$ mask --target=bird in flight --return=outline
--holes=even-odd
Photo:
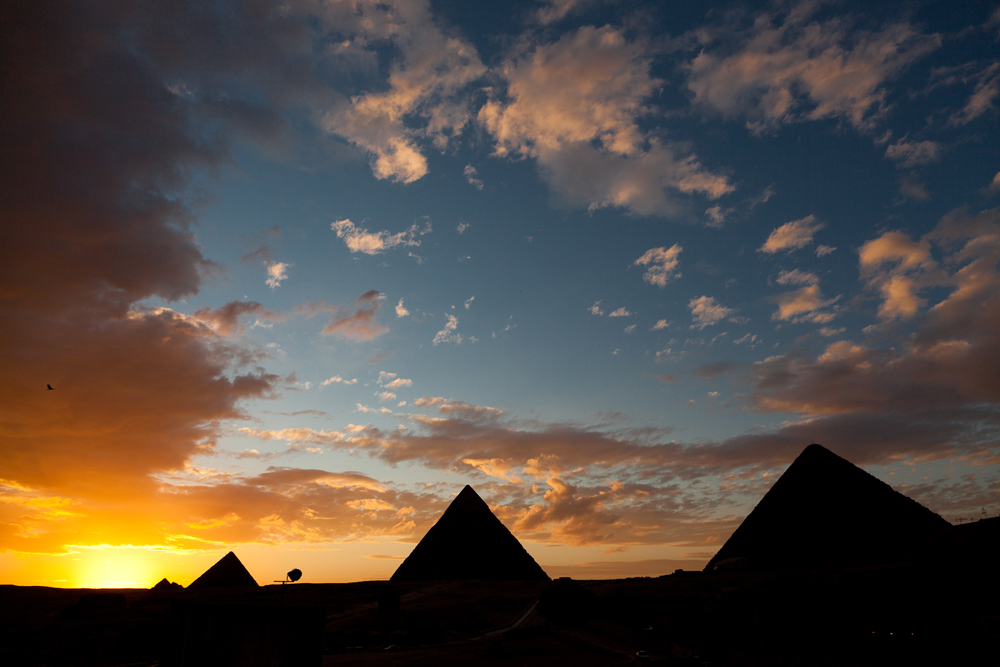
[[[49,384],[47,384],[47,390],[53,390],[53,387]]]

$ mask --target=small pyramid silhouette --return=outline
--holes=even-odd
[[[473,579],[496,580],[549,580],[548,576],[468,484],[452,502],[434,526],[430,529],[391,577],[393,582]]]
[[[166,578],[162,578],[158,583],[153,586],[151,590],[159,590],[157,591],[182,589],[183,587],[177,583],[171,582]]]
[[[188,588],[236,587],[258,587],[257,583],[234,553],[230,552],[188,586]]]
[[[941,517],[848,461],[817,444],[810,444],[792,463],[706,566],[706,572],[731,559],[743,559],[741,565],[754,569],[797,567],[825,563],[841,564],[871,562],[921,546],[928,537],[948,530],[953,527]]]

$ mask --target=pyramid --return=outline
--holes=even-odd
[[[827,563],[841,564],[874,562],[920,548],[932,537],[952,528],[944,519],[848,461],[817,444],[811,444],[799,455],[706,566],[706,571],[732,564],[753,569],[798,567]]]
[[[258,587],[257,583],[233,552],[230,552],[189,585],[189,589],[221,587]]]
[[[183,588],[180,584],[171,582],[166,578],[162,578],[158,583],[153,586],[151,590],[163,591],[166,590],[178,590]]]
[[[550,580],[546,574],[470,486],[465,486],[436,523],[426,534],[390,578],[392,582],[472,579],[497,580]]]

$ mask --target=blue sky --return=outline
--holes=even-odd
[[[13,201],[4,228],[21,230],[5,252],[9,368],[5,434],[16,454],[0,457],[7,561],[19,582],[68,581],[67,557],[99,546],[168,555],[181,578],[197,571],[196,556],[241,545],[264,567],[292,552],[340,549],[342,565],[315,564],[322,581],[386,577],[462,485],[472,483],[551,575],[624,576],[703,566],[791,459],[816,440],[951,520],[1000,511],[998,424],[1000,337],[1000,163],[996,128],[1000,95],[1000,9],[996,4],[915,2],[886,8],[851,2],[631,3],[573,0],[480,4],[402,0],[391,2],[253,2],[111,7],[83,2],[68,23],[54,6],[12,9],[12,22],[34,39],[9,46],[24,65],[11,89],[20,103],[6,118],[9,163],[26,165],[5,187]],[[61,392],[28,400],[28,380],[43,376]],[[123,502],[134,507],[135,523],[107,519]],[[29,280],[23,266],[39,259],[44,280]],[[86,388],[97,377],[103,399]]]

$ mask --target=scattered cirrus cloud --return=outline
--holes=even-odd
[[[859,130],[870,131],[881,121],[889,108],[886,86],[913,63],[938,47],[941,42],[940,36],[923,34],[907,22],[890,23],[878,31],[854,29],[851,21],[840,18],[822,20],[815,17],[820,5],[801,3],[783,10],[760,12],[753,17],[752,26],[742,31],[735,44],[721,37],[733,32],[704,30],[691,42],[697,45],[698,54],[687,63],[688,85],[696,104],[732,118],[745,118],[748,129],[757,134],[775,130],[785,124],[810,120],[843,119]]]
[[[888,146],[885,154],[888,159],[896,161],[901,168],[909,168],[930,163],[936,161],[939,157],[940,143],[933,141],[907,142],[904,136],[900,141]]]
[[[783,251],[791,251],[800,249],[812,243],[814,234],[825,227],[822,223],[818,222],[814,215],[810,214],[804,218],[789,222],[773,230],[765,242],[757,251],[770,254],[774,254]]]
[[[691,311],[693,323],[690,328],[704,329],[705,327],[713,325],[733,314],[735,310],[716,303],[714,297],[709,297],[703,296],[691,299],[688,305]]]
[[[649,266],[643,276],[644,281],[663,289],[670,280],[682,277],[678,271],[679,255],[682,250],[681,245],[675,244],[668,249],[664,247],[653,248],[647,251],[634,262],[634,266]]]
[[[320,301],[307,303],[296,308],[295,313],[310,318],[321,312],[332,312],[333,316],[320,332],[324,335],[334,334],[347,338],[357,340],[369,340],[385,333],[389,330],[376,321],[377,314],[385,297],[377,290],[370,290],[359,297],[352,304],[330,305]]]
[[[421,244],[420,236],[431,233],[432,229],[430,221],[426,220],[422,228],[415,223],[405,230],[394,235],[387,231],[370,232],[356,225],[348,218],[331,223],[331,229],[341,238],[352,253],[359,252],[370,255],[380,254],[386,250],[401,246],[417,246]]]
[[[442,343],[452,342],[456,344],[461,344],[462,340],[462,336],[456,332],[458,325],[458,319],[455,315],[445,314],[446,321],[444,327],[438,331],[433,339],[432,344],[436,346]]]

